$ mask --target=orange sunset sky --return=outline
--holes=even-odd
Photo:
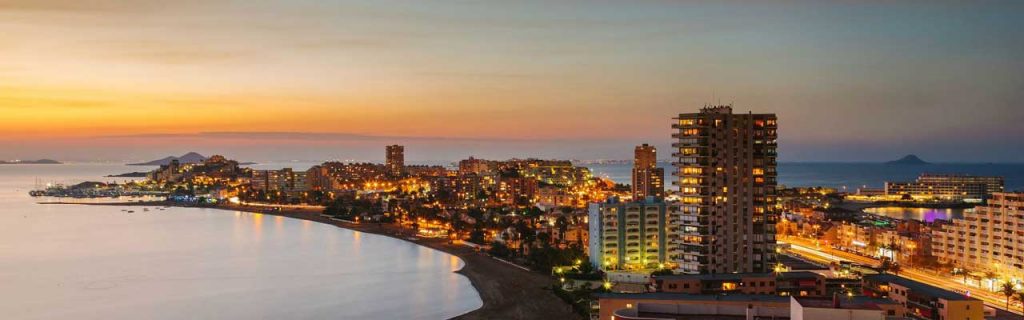
[[[668,153],[671,118],[680,112],[693,112],[707,103],[735,103],[737,111],[776,112],[780,119],[780,157],[785,161],[876,161],[914,153],[939,161],[1024,162],[1024,104],[1024,4],[1010,1],[983,1],[972,4],[940,1],[729,2],[665,1],[450,1],[152,1],[0,0],[0,159],[128,160],[198,151],[260,160],[275,159],[383,158],[383,144],[406,143],[412,160],[450,160],[472,155],[495,157],[629,158],[633,144],[652,143]]]

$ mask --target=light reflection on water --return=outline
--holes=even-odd
[[[949,220],[953,218],[962,218],[965,211],[970,209],[933,208],[917,208],[895,207],[879,207],[875,208],[868,208],[864,210],[865,212],[899,219],[909,219],[927,222],[933,222],[938,219],[945,220]]]
[[[461,259],[400,240],[355,232],[322,224],[267,215],[206,209],[174,208],[126,213],[122,207],[39,205],[26,195],[35,178],[108,180],[93,177],[129,171],[136,168],[90,165],[43,167],[25,165],[17,168],[0,166],[0,312],[3,319],[161,319],[206,318],[242,319],[261,318],[374,318],[429,319],[448,318],[481,307],[481,299],[465,277],[451,272],[461,267]]]

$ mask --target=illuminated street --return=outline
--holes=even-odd
[[[967,293],[971,297],[982,299],[987,305],[1006,311],[1006,297],[1000,294],[986,291],[984,289],[965,286],[962,282],[951,276],[937,275],[930,271],[916,269],[903,266],[898,275],[911,279],[939,287]],[[791,245],[790,252],[812,261],[827,264],[831,262],[840,262],[845,261],[873,266],[879,266],[880,260],[866,257],[835,249],[827,249],[823,252],[819,246],[810,241],[791,237],[778,241],[782,243],[787,243]],[[1020,314],[1020,303],[1011,301],[1011,313]]]

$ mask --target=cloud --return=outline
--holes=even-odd
[[[496,141],[513,142],[528,142],[547,141],[535,139],[489,138],[484,139],[478,138],[459,137],[401,136],[371,135],[351,133],[323,132],[257,132],[225,131],[220,132],[176,133],[162,133],[119,135],[97,136],[96,139],[180,139],[184,138],[207,139],[234,139],[263,141],[269,140],[312,141],[342,142],[349,141],[405,141],[468,142]]]
[[[498,79],[502,78],[509,79],[522,79],[547,77],[548,76],[534,74],[502,72],[471,72],[449,71],[422,71],[416,73],[417,75],[431,77],[456,78],[493,78]]]
[[[219,63],[240,60],[248,56],[247,54],[239,51],[226,51],[195,49],[157,49],[150,49],[113,53],[110,57],[118,59],[128,59],[143,62],[161,64],[186,64],[209,63]]]
[[[92,48],[96,51],[93,55],[99,58],[114,60],[121,62],[126,60],[140,62],[158,64],[189,64],[222,63],[244,60],[255,55],[252,51],[229,48],[224,46],[188,44],[171,41],[137,40],[114,40],[112,41],[86,41],[79,43],[88,48]]]
[[[169,3],[177,6],[193,5],[211,2],[209,1],[183,0],[170,2],[158,0],[134,0],[128,1],[114,0],[5,0],[0,0],[0,11],[20,11],[76,13],[128,12],[149,11],[156,11],[167,8]]]

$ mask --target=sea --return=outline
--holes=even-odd
[[[466,277],[453,272],[463,267],[461,258],[405,241],[302,220],[266,215],[210,209],[65,205],[45,205],[36,202],[59,199],[32,198],[26,193],[40,184],[50,182],[113,181],[105,175],[136,171],[141,168],[106,164],[71,164],[63,165],[0,165],[0,319],[441,319],[453,317],[482,307],[482,299]]]

